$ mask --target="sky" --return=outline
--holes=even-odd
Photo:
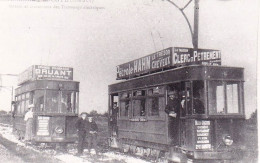
[[[180,12],[175,7],[165,0],[129,0],[125,1],[115,0],[42,0],[32,2],[28,0],[0,0],[0,73],[18,74],[30,66],[39,64],[44,65],[65,66],[74,68],[74,79],[80,82],[80,111],[86,111],[97,110],[101,113],[107,111],[108,85],[116,82],[116,66],[169,47],[192,47],[190,32],[188,26]],[[256,108],[256,78],[258,13],[258,0],[200,0],[199,29],[199,48],[222,50],[222,65],[245,67],[245,109],[248,117]],[[0,110],[9,110],[11,94],[10,88],[0,89]],[[16,78],[8,76],[2,76],[0,82],[5,86],[16,85]],[[193,2],[184,10],[193,25]],[[172,0],[180,6],[185,4],[188,0]]]

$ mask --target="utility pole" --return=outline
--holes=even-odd
[[[1,77],[4,76],[9,76],[16,77],[19,75],[15,74],[0,74],[0,90],[1,92],[1,88],[7,88],[8,90],[8,87],[10,91],[11,89],[11,112],[12,110],[12,102],[14,98],[13,99],[14,93],[14,87],[12,86],[3,86],[1,82]]]
[[[198,42],[199,26],[199,0],[195,0],[194,3],[194,21],[193,36],[193,45],[195,50],[199,49],[198,48]]]

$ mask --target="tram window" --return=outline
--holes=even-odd
[[[26,92],[25,98],[28,99],[30,94],[29,91],[27,94]]]
[[[78,113],[79,107],[79,92],[76,92],[75,103],[75,108],[74,113]]]
[[[146,112],[145,114],[145,99],[136,99],[132,101],[133,105],[133,116],[145,116]]]
[[[22,94],[22,100],[26,99],[25,98],[25,94]]]
[[[123,117],[128,117],[129,111],[129,106],[130,108],[129,104],[129,100],[125,100],[127,101],[120,101],[120,116]]]
[[[119,93],[120,100],[118,103],[118,96],[117,94],[112,96],[113,97],[112,99],[111,112],[110,114],[115,117],[115,115],[112,115],[116,113],[114,112],[113,111],[113,107],[112,105],[116,103],[118,104],[119,110],[119,116],[122,117],[128,117],[129,113],[129,111],[130,105],[129,107],[130,101],[131,93],[129,92],[122,92],[124,93]]]
[[[29,97],[29,104],[33,104],[34,103],[33,99],[34,101],[34,92],[30,92]]]
[[[153,95],[164,94],[165,90],[164,87],[160,86],[159,87],[155,87],[148,90],[148,94],[149,96]]]
[[[184,115],[186,115],[187,112],[187,115],[191,115],[192,113],[192,107],[191,103],[192,105],[191,96],[191,84],[190,82],[186,82],[185,85],[185,92],[183,94],[182,98],[181,105],[184,111]]]
[[[205,113],[204,96],[204,82],[202,81],[193,81],[193,88],[192,86],[193,90],[193,113],[196,114],[203,114]]]
[[[163,105],[163,102],[160,102],[165,98],[159,95],[164,95],[165,89],[165,87],[161,86],[158,87],[156,87],[149,89],[148,90],[147,106],[149,111],[149,116],[159,116],[159,111],[160,107],[158,107]]]
[[[25,112],[27,112],[29,104],[29,100],[27,99],[25,102]],[[33,111],[34,111],[34,110],[33,109]]]
[[[227,98],[227,113],[239,113],[238,98],[238,85],[237,83],[233,83],[229,82],[229,84],[228,82],[226,86]]]
[[[120,94],[120,98],[123,99],[131,97],[131,93],[127,92],[122,93]]]
[[[21,104],[20,100],[17,104],[17,112],[20,113],[21,113]]]
[[[74,92],[70,92],[64,91],[62,92],[61,101],[61,108],[62,106],[61,111],[62,112],[73,112],[74,108]]]
[[[212,114],[224,114],[225,112],[225,104],[224,87],[224,83],[220,81],[213,81],[209,83],[208,93],[209,101],[209,113]]]
[[[145,96],[145,90],[137,90],[139,91],[134,91],[133,94],[133,96]]]
[[[159,97],[150,97],[149,99],[148,97],[148,101],[149,115],[152,116],[158,116],[159,114]]]
[[[59,98],[59,92],[57,91],[47,90],[46,93],[46,104],[45,102],[46,107],[44,108],[49,109],[46,111],[51,112],[59,112],[58,108]]]
[[[45,90],[36,90],[34,93],[35,103],[35,107],[36,111],[43,111],[44,107],[44,100]]]
[[[24,113],[25,111],[25,101],[21,101],[21,113]]]

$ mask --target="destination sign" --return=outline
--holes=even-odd
[[[195,149],[201,150],[199,149],[209,149],[211,148],[210,133],[210,121],[204,120],[195,120],[195,125],[196,137],[195,142],[196,140]]]
[[[54,80],[73,80],[73,68],[66,67],[48,66],[38,65],[34,65],[30,67],[18,76],[18,84],[21,84],[28,81],[37,80],[47,79]]]
[[[193,65],[197,64],[202,65],[221,65],[221,52],[218,50],[205,49],[201,49],[195,50],[191,48],[183,48],[179,47],[173,48],[171,47],[157,52],[138,59],[122,64],[117,66],[117,79],[127,79],[131,78],[145,74],[158,71],[167,68],[189,65]]]

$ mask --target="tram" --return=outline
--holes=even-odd
[[[20,139],[24,138],[26,125],[24,120],[24,116],[27,110],[29,105],[33,104],[35,106],[33,110],[32,142],[37,143],[52,143],[63,144],[75,142],[77,138],[75,126],[74,127],[75,122],[78,117],[79,101],[79,82],[73,80],[73,68],[52,66],[33,65],[29,68],[19,75],[19,85],[15,92],[15,96],[13,118],[14,118],[13,125],[13,129],[18,135]]]
[[[239,67],[233,67],[221,66],[221,52],[216,50],[200,49],[196,50],[189,48],[168,48],[136,60],[117,66],[117,79],[127,79],[115,84],[109,85],[108,89],[109,95],[109,99],[108,110],[111,117],[116,117],[116,123],[109,122],[110,130],[110,147],[118,148],[125,152],[131,152],[143,156],[166,157],[169,162],[210,162],[233,161],[239,159],[243,155],[244,142],[242,133],[245,118],[244,99],[244,69]],[[176,117],[172,117],[165,113],[165,108],[169,101],[168,95],[173,91],[177,92],[181,107]],[[197,99],[204,106],[198,110],[198,105],[195,105]],[[118,112],[113,112],[113,104],[118,104]]]

